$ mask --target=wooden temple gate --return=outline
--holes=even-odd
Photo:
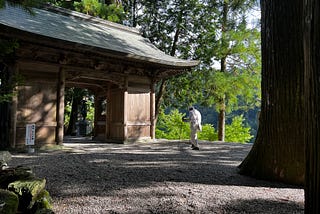
[[[199,62],[183,60],[166,55],[153,46],[139,34],[136,30],[67,10],[50,6],[39,9],[34,9],[35,15],[33,16],[20,8],[8,6],[0,12],[0,39],[7,40],[16,39],[19,43],[19,47],[15,52],[15,60],[9,65],[11,73],[21,75],[24,79],[23,83],[16,88],[17,94],[12,100],[11,111],[10,141],[11,147],[24,147],[26,138],[26,124],[36,124],[35,141],[38,146],[45,144],[62,144],[64,133],[64,96],[66,87],[76,87],[89,89],[95,93],[95,107],[94,138],[105,141],[114,140],[123,142],[140,139],[153,139],[155,135],[155,126],[154,122],[155,112],[155,93],[154,88],[157,81],[187,71]],[[106,99],[106,106],[102,105]],[[103,110],[106,114],[102,115]]]

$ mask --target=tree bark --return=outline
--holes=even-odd
[[[76,123],[78,119],[78,115],[79,113],[78,109],[81,101],[83,97],[83,89],[79,88],[74,88],[72,100],[72,103],[70,115],[69,125],[66,132],[66,135],[74,135],[76,131]]]
[[[218,140],[220,141],[224,141],[225,139],[225,113],[226,115],[225,108],[225,100],[224,96],[222,97],[221,97],[218,104],[219,106],[218,128]],[[227,48],[226,40],[225,36],[227,29],[228,21],[228,17],[229,7],[228,2],[224,1],[223,5],[222,16],[221,33],[222,31],[222,49]],[[227,52],[226,50],[225,56],[222,57],[220,63],[220,72],[226,72],[227,66]]]
[[[252,149],[240,166],[240,173],[262,179],[282,181],[286,183],[303,185],[305,177],[304,130],[303,124],[304,92],[304,75],[303,77],[304,65],[303,49],[302,14],[303,2],[298,0],[285,0],[281,1],[271,0],[261,0],[262,22],[262,100],[259,126],[257,136]]]
[[[136,0],[132,0],[132,27],[136,27],[137,25],[136,16],[137,2]]]
[[[320,5],[318,1],[312,0],[304,0],[304,4],[305,6],[302,20],[304,20],[304,43],[305,65],[305,82],[304,86],[305,92],[305,142],[306,169],[305,192],[305,213],[320,213],[320,207],[319,203],[320,197],[320,134],[320,126],[320,104],[319,100],[320,94],[320,42]]]
[[[221,141],[225,141],[225,99],[221,99],[219,103],[219,108],[218,125],[218,140]]]
[[[226,112],[225,99],[223,96],[219,101],[219,109],[218,126],[218,140],[221,141],[225,141],[225,116]],[[226,57],[223,57],[221,60],[221,72],[226,72]]]

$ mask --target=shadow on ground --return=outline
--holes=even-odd
[[[197,151],[191,150],[189,144],[182,142],[175,142],[134,144],[130,145],[126,144],[110,144],[75,142],[70,142],[65,144],[66,150],[60,150],[48,152],[37,152],[33,154],[14,154],[13,165],[24,165],[31,166],[38,177],[45,177],[47,180],[48,188],[52,193],[61,196],[72,195],[72,191],[63,191],[69,188],[76,188],[76,194],[87,195],[96,195],[102,192],[105,196],[110,192],[124,188],[140,187],[147,186],[154,182],[181,182],[214,185],[289,188],[297,188],[295,187],[277,183],[262,181],[240,175],[237,167],[245,157],[251,148],[251,144],[238,144],[217,142],[213,143],[201,143],[201,150]]]
[[[241,200],[231,201],[227,204],[225,205],[224,210],[228,213],[262,213],[260,212],[262,211],[258,212],[257,207],[263,207],[264,209],[263,213],[266,214],[288,214],[288,210],[290,210],[290,213],[303,213],[304,211],[304,205],[289,201],[282,201],[269,200],[259,199],[255,199],[253,200]]]

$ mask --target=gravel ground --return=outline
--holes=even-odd
[[[9,162],[10,166],[22,165],[31,167],[36,175],[47,180],[47,188],[53,199],[54,210],[56,214],[117,213],[227,213],[304,213],[304,190],[298,187],[258,180],[237,174],[237,167],[249,152],[251,145],[216,142],[200,142],[200,151],[191,150],[190,145],[185,142],[162,142],[131,144],[104,144],[85,141],[73,142],[65,143],[64,149],[58,150],[50,150],[32,153],[13,153],[13,159]]]

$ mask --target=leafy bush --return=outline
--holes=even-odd
[[[250,127],[243,125],[244,119],[243,115],[241,115],[233,118],[232,122],[230,125],[226,125],[226,132],[225,141],[230,142],[234,142],[245,143],[249,142],[252,137],[254,136],[250,135]]]
[[[172,139],[189,139],[190,133],[190,124],[182,121],[182,118],[186,115],[181,113],[176,109],[169,112],[171,113],[167,115],[163,112],[164,111],[160,112],[158,122],[157,121],[156,136],[157,138]]]
[[[156,131],[156,138],[169,139],[173,140],[184,139],[190,139],[190,123],[185,122],[181,119],[187,115],[181,113],[176,109],[170,112],[167,116],[163,111],[160,112],[159,117],[157,124]],[[244,125],[244,119],[243,115],[233,117],[232,123],[226,126],[226,131],[225,142],[233,142],[246,143],[250,141],[253,137],[250,133],[250,127]],[[202,131],[198,133],[198,140],[216,141],[218,138],[217,133],[214,128],[212,124],[204,124],[202,127]]]
[[[199,140],[216,141],[218,138],[217,133],[216,133],[214,128],[212,124],[204,124],[202,127],[202,131],[200,132],[198,132],[198,138]]]
[[[173,110],[167,115],[162,112],[159,115],[159,117],[156,130],[156,137],[158,138],[171,139],[176,139],[174,140],[181,139],[189,139],[190,137],[190,124],[189,122],[185,122],[181,119],[187,115],[181,113],[176,109],[174,110]],[[213,126],[214,125],[208,124],[204,124],[202,127],[202,132],[198,132],[198,137],[200,140],[204,140],[213,141],[217,139],[217,135]]]

